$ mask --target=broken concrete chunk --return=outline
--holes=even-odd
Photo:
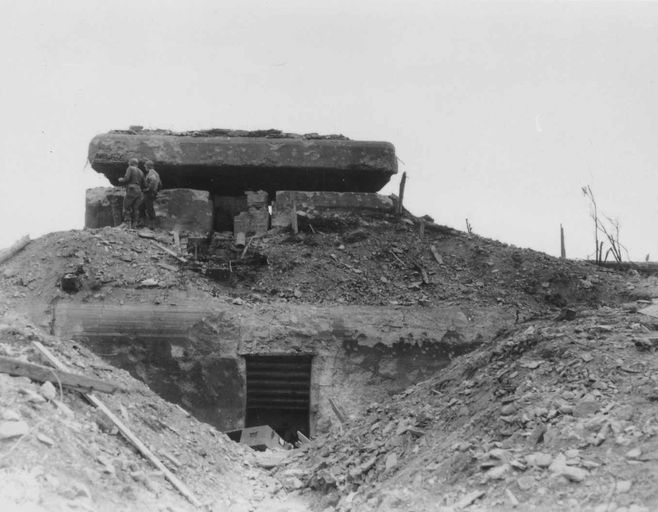
[[[51,401],[55,399],[57,395],[57,390],[51,382],[44,382],[40,387],[40,394],[49,401]]]
[[[565,477],[569,480],[576,483],[581,482],[587,477],[588,473],[586,470],[576,467],[564,465],[557,474],[559,474]]]
[[[21,420],[17,421],[0,421],[0,440],[8,439],[24,435],[29,432],[29,427],[27,423]]]

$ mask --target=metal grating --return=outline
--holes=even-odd
[[[263,356],[245,356],[247,381],[246,406],[246,426],[269,425],[273,428],[286,440],[292,437],[296,438],[296,431],[298,430],[308,435],[308,422],[310,406],[310,392],[312,356]]]

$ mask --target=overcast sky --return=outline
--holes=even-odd
[[[418,215],[429,214],[438,222],[464,230],[467,216],[477,234],[559,255],[559,224],[564,224],[568,256],[583,258],[593,253],[593,236],[587,203],[580,186],[592,185],[602,211],[621,222],[621,239],[635,260],[658,259],[658,87],[658,3],[540,2],[342,1],[90,1],[0,1],[0,57],[4,71],[0,85],[0,173],[4,179],[0,191],[0,248],[28,233],[35,237],[51,231],[83,227],[85,188],[108,184],[86,164],[87,144],[95,134],[135,124],[179,130],[212,128],[257,129],[275,128],[293,132],[341,133],[353,139],[392,141],[408,175],[406,206]],[[382,192],[397,192],[397,175]]]

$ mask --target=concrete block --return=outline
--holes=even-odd
[[[118,187],[99,187],[86,190],[85,228],[99,228],[107,226],[119,226],[122,222],[122,217],[123,201],[125,194],[125,189]]]
[[[168,189],[160,192],[154,206],[155,207],[157,227],[161,229],[206,233],[212,230],[213,213],[212,206],[208,192],[189,189]],[[124,188],[106,187],[101,187],[87,190],[86,197],[85,228],[99,228],[107,226],[118,226],[122,221],[123,200],[125,193]]]
[[[260,190],[258,191],[246,191],[245,193],[248,207],[252,207],[265,208],[268,206],[268,195],[266,191]]]
[[[248,211],[242,212],[238,215],[234,217],[234,233],[237,237],[237,233],[254,234],[261,234],[266,232],[269,228],[269,213],[267,208],[258,208],[250,207]]]
[[[350,211],[354,212],[365,211],[374,211],[386,213],[394,213],[395,206],[393,201],[389,197],[373,193],[346,192],[304,191],[277,191],[275,200],[272,209],[272,227],[288,227],[291,223],[294,203],[296,210],[322,216],[322,212],[331,212]]]
[[[212,231],[213,225],[213,209],[210,194],[206,191],[190,189],[168,189],[160,192],[155,203],[157,226],[161,229],[205,233]]]

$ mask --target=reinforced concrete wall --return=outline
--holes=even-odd
[[[374,193],[346,192],[323,192],[317,191],[309,192],[301,191],[285,190],[277,192],[272,207],[272,227],[286,227],[290,226],[293,213],[302,212],[307,215],[320,217],[342,212],[355,212],[360,213],[367,212],[394,213],[395,204],[392,199],[386,196]]]
[[[164,398],[184,406],[200,419],[226,430],[243,427],[245,417],[245,355],[312,355],[312,365],[309,421],[312,434],[334,418],[329,402],[332,397],[349,414],[358,415],[365,405],[422,380],[448,364],[453,356],[470,351],[479,344],[492,338],[501,326],[513,323],[513,314],[501,308],[471,311],[456,307],[426,308],[411,311],[404,308],[356,306],[319,306],[278,304],[251,307],[231,305],[221,301],[203,304],[179,302],[174,306],[137,303],[118,305],[61,302],[54,307],[54,334],[85,342],[113,364],[124,368],[144,381]]]

